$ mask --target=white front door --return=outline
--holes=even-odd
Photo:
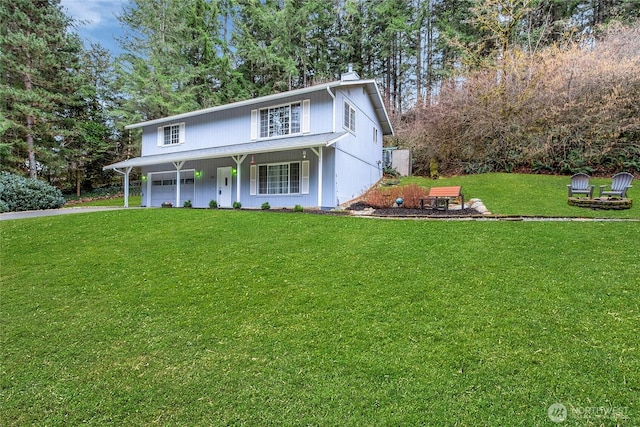
[[[217,169],[217,201],[219,207],[232,207],[232,167],[223,167]]]

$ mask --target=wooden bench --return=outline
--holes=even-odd
[[[432,187],[429,192],[427,198],[420,199],[421,204],[421,208],[425,208],[425,200],[428,201],[432,208],[442,210],[448,211],[450,200],[454,199],[461,198],[462,207],[464,208],[464,196],[461,192],[461,186],[450,186],[448,187]]]

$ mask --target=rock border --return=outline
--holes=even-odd
[[[631,209],[633,203],[632,199],[624,198],[626,199],[600,198],[584,198],[568,197],[568,204],[572,206],[597,210],[622,210]]]

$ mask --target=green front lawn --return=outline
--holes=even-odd
[[[0,338],[1,370],[0,425],[492,425],[549,426],[548,407],[561,402],[570,410],[564,426],[637,425],[640,420],[640,295],[638,291],[640,228],[635,222],[444,222],[370,219],[303,214],[185,209],[145,209],[101,212],[0,222],[1,239]],[[469,193],[491,204],[501,200],[464,183]]]
[[[498,215],[517,215],[563,217],[640,218],[640,203],[636,202],[632,209],[619,211],[603,210],[594,210],[569,206],[567,202],[567,190],[566,186],[570,181],[570,177],[562,176],[519,174],[490,173],[486,174],[449,177],[436,180],[419,177],[408,177],[401,180],[401,185],[414,183],[423,187],[461,185],[466,198],[480,198],[491,212]],[[124,201],[121,197],[117,199],[99,200],[83,204],[83,206],[123,206]],[[596,186],[594,194],[597,198],[599,185],[609,185],[611,180],[606,178],[592,178],[591,183]],[[635,188],[629,189],[628,198],[638,198],[640,183],[636,182]],[[131,196],[129,200],[129,206],[141,206],[141,196]]]
[[[480,198],[490,211],[495,214],[564,217],[573,217],[634,218],[640,218],[640,200],[635,200],[632,209],[618,211],[608,210],[594,210],[570,206],[567,202],[567,189],[566,185],[570,183],[570,176],[561,176],[522,174],[488,173],[487,174],[456,176],[435,180],[419,177],[409,177],[402,180],[403,184],[414,183],[423,187],[461,185],[466,199],[475,198]],[[592,178],[590,184],[595,185],[594,198],[599,194],[599,185],[610,185],[611,178]],[[634,181],[636,185],[628,191],[628,198],[638,199],[640,182]]]

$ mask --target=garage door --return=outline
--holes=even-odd
[[[176,172],[153,173],[150,178],[151,182],[151,206],[159,206],[164,202],[171,202],[175,206],[181,206],[187,200],[191,200],[195,205],[194,194],[194,170],[188,171],[181,171],[180,177],[181,181],[180,194],[180,203],[176,203],[176,189],[177,185],[176,178]]]

